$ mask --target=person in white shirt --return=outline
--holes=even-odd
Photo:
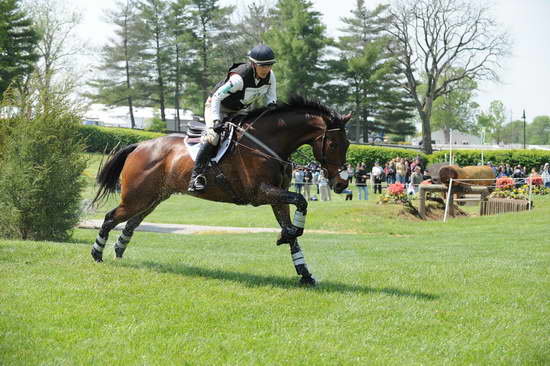
[[[374,187],[374,192],[376,195],[377,191],[380,195],[382,192],[381,184],[383,179],[383,170],[381,166],[380,166],[378,162],[375,162],[375,164],[372,169],[371,172],[371,176],[373,181]]]
[[[204,117],[207,128],[206,132],[201,139],[201,146],[199,150],[189,184],[188,192],[202,192],[206,187],[206,180],[203,174],[209,161],[215,152],[219,141],[219,135],[224,117],[245,112],[252,103],[260,98],[264,98],[266,105],[276,104],[277,100],[276,91],[276,80],[275,75],[271,69],[276,60],[273,50],[265,45],[260,45],[253,48],[248,55],[249,63],[233,64],[229,70],[226,78],[217,84],[205,104],[205,110]]]

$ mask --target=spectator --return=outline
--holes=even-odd
[[[410,180],[411,190],[415,195],[418,191],[420,183],[424,180],[424,179],[423,175],[421,171],[421,167],[417,164],[414,171],[411,175]]]
[[[347,164],[347,170],[346,168],[348,175],[348,185],[351,185],[353,178],[353,177],[355,173],[354,169],[351,164]]]
[[[506,177],[507,177],[506,170],[506,168],[502,165],[500,165],[496,176],[497,178]]]
[[[319,195],[319,181],[320,171],[319,169],[315,169],[312,174],[312,181],[313,185],[315,185],[317,191],[317,195]]]
[[[512,173],[511,178],[513,178],[515,183],[515,188],[519,188],[523,185],[525,184],[525,176],[522,169],[521,165],[517,165],[514,170],[513,175]]]
[[[368,193],[367,178],[368,176],[366,168],[364,163],[360,163],[358,167],[355,174],[356,184],[358,191],[358,201],[359,199],[360,201],[363,196],[363,200],[368,200]]]
[[[295,192],[299,194],[303,193],[302,192],[302,188],[304,183],[304,173],[302,170],[302,168],[297,168],[294,174],[295,186]]]
[[[311,193],[312,177],[312,173],[310,169],[306,168],[304,170],[304,198],[307,200],[311,200]]]
[[[396,182],[398,182],[404,184],[406,183],[406,174],[407,172],[406,167],[403,161],[400,157],[397,157],[396,160],[395,164],[396,176]]]
[[[395,183],[396,177],[395,167],[395,163],[393,159],[388,163],[387,164],[387,170],[386,167],[384,171],[386,178],[387,184],[391,184]]]
[[[509,163],[507,163],[505,167],[505,172],[506,176],[511,177],[512,173],[513,175],[513,170]]]
[[[374,194],[379,193],[380,195],[382,190],[381,188],[381,184],[383,180],[383,169],[382,169],[377,161],[373,167],[371,173],[371,179],[373,180],[374,190]]]
[[[549,163],[545,163],[542,170],[541,174],[543,181],[543,185],[548,188],[550,188],[550,165]]]
[[[324,171],[321,171],[319,177],[319,183],[320,197],[322,201],[329,201],[331,200],[331,196],[328,179],[325,176]]]

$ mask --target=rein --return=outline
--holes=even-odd
[[[283,164],[287,165],[296,166],[301,166],[292,162],[287,161],[283,159],[274,151],[268,146],[256,137],[251,134],[247,131],[266,111],[261,114],[245,128],[243,128],[232,122],[227,122],[227,124],[232,126],[239,131],[245,136],[264,149],[267,153],[267,154],[260,151],[237,141],[234,141],[235,144],[256,152],[265,157],[276,160]],[[321,151],[321,157],[320,161],[321,165],[325,165],[327,162],[325,151],[326,137],[327,133],[330,132],[341,131],[341,128],[335,128],[331,129],[324,129],[323,133],[316,137],[313,141],[314,142],[322,138]]]

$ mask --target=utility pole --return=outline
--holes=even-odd
[[[526,119],[525,110],[524,108],[522,116],[523,122],[523,149],[526,149]]]

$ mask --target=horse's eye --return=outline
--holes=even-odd
[[[338,144],[333,142],[333,143],[330,144],[330,149],[334,151],[335,150],[337,149],[338,145]]]

